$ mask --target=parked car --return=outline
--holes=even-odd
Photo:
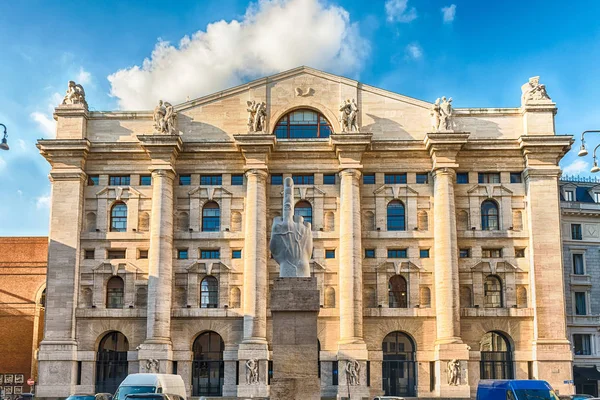
[[[139,393],[135,394],[130,394],[125,396],[125,400],[184,400],[181,396],[173,394],[157,393]]]
[[[32,393],[23,393],[19,395],[16,400],[30,400],[34,399],[35,395]]]
[[[166,374],[139,373],[128,375],[123,381],[115,393],[113,400],[125,400],[126,395],[149,393],[163,393],[177,395],[186,400],[186,392],[185,385],[180,375]]]
[[[590,400],[594,398],[592,395],[586,394],[574,394],[569,396],[568,395],[569,400]]]
[[[476,400],[559,400],[553,389],[546,381],[538,380],[480,380],[478,386]]]
[[[65,400],[96,400],[95,394],[79,394],[77,395],[72,395],[66,398],[68,399]]]
[[[376,400],[404,400],[406,399],[402,397],[392,396],[377,396],[373,399]]]

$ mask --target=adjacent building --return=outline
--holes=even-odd
[[[464,398],[474,394],[479,378],[545,379],[563,394],[572,393],[572,353],[565,326],[559,199],[559,161],[572,144],[572,137],[555,135],[554,118],[557,109],[536,77],[523,85],[519,108],[452,108],[452,99],[425,102],[306,67],[301,67],[174,106],[160,102],[153,112],[89,111],[82,91],[72,82],[62,105],[56,107],[57,138],[37,142],[41,153],[51,165],[52,190],[46,327],[39,355],[40,397],[64,397],[74,392],[112,392],[127,373],[156,371],[182,375],[191,396],[269,396],[269,381],[278,368],[271,361],[270,285],[279,268],[268,252],[271,221],[281,213],[283,178],[292,177],[295,183],[295,213],[312,223],[314,242],[311,272],[318,280],[322,306],[319,315],[319,372],[323,397],[363,398],[379,394],[425,397]],[[248,380],[247,361],[258,364],[258,383]],[[352,363],[360,379],[349,380],[345,370]],[[515,103],[519,103],[519,90],[515,87]]]
[[[573,346],[574,362],[574,382],[578,393],[586,393],[598,397],[598,380],[600,380],[600,373],[597,368],[600,363],[600,335],[598,329],[600,325],[600,182],[590,178],[564,177],[560,183],[560,188],[564,265],[565,294],[568,336]]]
[[[46,291],[46,272],[48,241],[47,237],[0,237],[0,388],[4,399],[12,399],[17,397],[22,393],[29,393],[32,388],[26,383],[30,377],[36,382],[37,374],[37,359],[38,347],[43,335],[43,329]]]

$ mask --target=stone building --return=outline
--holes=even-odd
[[[37,376],[37,353],[39,344],[42,339],[44,316],[48,239],[44,237],[0,237],[0,389],[4,394],[3,398],[8,399],[16,398],[21,393],[28,393],[31,388],[27,385],[27,381],[30,377],[36,380]]]
[[[586,393],[597,397],[600,374],[596,367],[600,364],[600,336],[598,329],[600,321],[600,182],[586,178],[571,177],[562,179],[560,183],[565,292],[568,337],[572,344],[574,357],[574,382],[578,393]]]
[[[74,391],[111,391],[127,373],[153,371],[181,374],[191,396],[269,396],[269,378],[278,372],[270,357],[271,328],[269,290],[279,268],[267,251],[272,219],[281,213],[283,178],[291,177],[295,180],[296,213],[312,223],[314,248],[310,269],[319,282],[322,307],[319,314],[319,372],[323,397],[348,396],[358,398],[382,394],[428,397],[470,397],[480,378],[544,378],[562,393],[570,393],[572,355],[565,327],[559,200],[558,190],[559,160],[570,147],[573,138],[554,134],[555,105],[535,77],[522,87],[521,107],[452,109],[452,98],[427,103],[304,66],[175,106],[160,102],[153,112],[89,112],[83,91],[71,84],[63,105],[56,108],[57,139],[38,141],[39,150],[51,165],[52,194],[50,231],[48,308],[45,335],[40,352],[40,397],[63,397]],[[258,382],[246,368],[258,364]],[[350,379],[349,365],[358,379]]]

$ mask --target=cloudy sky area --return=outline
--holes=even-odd
[[[600,2],[594,0],[571,2],[567,10],[564,2],[543,0],[490,2],[475,0],[390,0],[384,1],[268,0],[253,2],[232,0],[167,2],[151,1],[140,3],[107,0],[99,2],[30,0],[25,2],[0,2],[0,89],[0,122],[8,125],[10,151],[0,153],[0,235],[46,235],[48,226],[50,186],[47,177],[49,166],[34,147],[37,139],[54,137],[53,108],[60,102],[70,78],[84,85],[91,110],[151,109],[160,97],[175,103],[218,91],[262,76],[303,65],[354,78],[368,84],[431,102],[440,95],[453,96],[455,107],[519,107],[521,86],[530,76],[539,75],[559,109],[556,121],[557,133],[579,135],[585,129],[600,129],[598,89],[600,85],[600,26],[596,20],[600,12]],[[591,165],[590,157],[579,160],[572,150],[561,163],[567,174],[587,174]],[[600,136],[588,138],[590,146],[600,143]]]

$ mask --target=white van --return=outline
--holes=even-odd
[[[145,393],[161,393],[177,395],[186,400],[186,392],[185,385],[180,375],[166,374],[139,373],[128,375],[120,385],[115,394],[112,400],[125,400],[126,395],[130,394]]]

